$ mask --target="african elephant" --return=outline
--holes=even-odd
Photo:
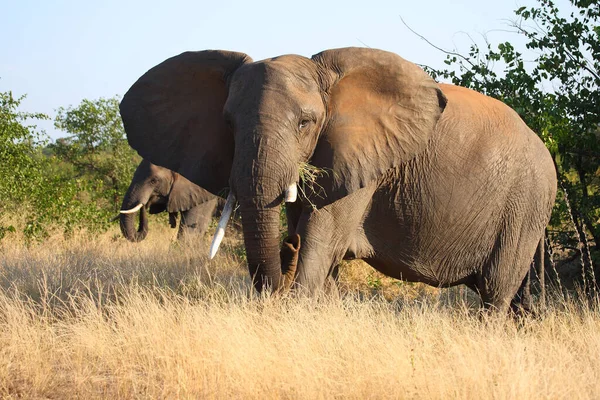
[[[136,169],[131,183],[124,197],[120,213],[120,225],[123,235],[132,242],[138,242],[145,239],[148,231],[147,211],[152,214],[168,211],[171,228],[176,228],[178,212],[181,216],[178,234],[178,239],[194,234],[203,235],[206,231],[217,206],[218,198],[177,173],[165,168],[155,165],[144,159]],[[139,226],[137,232],[134,226],[134,215],[140,210]]]
[[[119,106],[130,145],[145,158],[178,172],[215,194],[227,187],[231,188],[225,210],[239,203],[249,270],[256,289],[279,289],[294,268],[294,289],[309,295],[317,294],[342,258],[359,258],[391,277],[443,287],[465,284],[479,293],[486,308],[504,312],[522,284],[549,219],[556,192],[556,174],[550,154],[542,142],[507,105],[468,89],[436,82],[417,66],[392,53],[363,47],[327,50],[308,58],[293,54],[255,62],[243,53],[220,51],[186,52],[166,60],[143,74],[126,94]],[[290,234],[302,238],[296,265],[282,267],[279,248],[279,210],[283,199],[288,203]],[[308,162],[316,172],[310,185],[300,177]],[[297,185],[306,190],[297,198]]]

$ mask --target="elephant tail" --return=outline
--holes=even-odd
[[[543,307],[546,303],[545,272],[545,258],[545,235],[543,235],[540,240],[537,247],[536,252],[534,256],[534,264],[539,283],[540,290],[539,295],[539,302]]]

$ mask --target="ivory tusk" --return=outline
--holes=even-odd
[[[120,210],[120,213],[123,214],[129,214],[137,212],[139,210],[144,206],[142,205],[144,204],[140,203],[138,205],[131,209],[127,210]]]
[[[292,183],[286,190],[285,193],[285,202],[288,203],[292,203],[296,201],[297,197],[297,187],[296,183]]]
[[[209,257],[212,261],[218,250],[225,233],[225,229],[227,225],[234,207],[236,201],[235,197],[233,193],[229,193],[223,211],[210,247]]]

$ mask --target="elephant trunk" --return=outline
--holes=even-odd
[[[134,224],[135,213],[125,214],[120,214],[120,227],[123,234],[129,241],[136,242],[142,241],[146,238],[148,231],[148,223],[147,212],[145,207],[141,207],[139,217],[139,225],[136,231]]]
[[[292,285],[294,281],[299,255],[301,240],[299,234],[295,234],[287,237],[283,242],[280,255],[281,256],[282,276],[281,284],[279,288],[279,292],[289,289]]]
[[[275,291],[279,289],[282,277],[281,263],[279,249],[279,206],[271,208],[261,209],[251,208],[242,206],[240,209],[242,220],[244,241],[247,254],[248,268],[256,290],[260,293],[265,287]]]
[[[231,185],[240,206],[239,210],[242,218],[243,232],[249,270],[255,287],[259,291],[266,287],[274,291],[279,291],[284,284],[285,270],[282,274],[282,261],[280,257],[280,211],[282,201],[296,200],[295,184],[298,180],[297,158],[293,144],[284,136],[273,133],[283,125],[278,121],[271,121],[267,123],[259,123],[251,129],[261,135],[239,135],[236,139],[235,159],[232,168]],[[267,120],[270,116],[260,116]]]
[[[148,231],[148,219],[146,207],[150,195],[145,193],[140,196],[139,189],[136,185],[132,184],[125,195],[122,203],[120,217],[120,226],[122,234],[131,242],[140,242],[146,238]],[[136,231],[134,220],[137,213],[137,209],[139,209],[139,224]]]

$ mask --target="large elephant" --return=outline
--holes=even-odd
[[[498,101],[465,88],[435,82],[417,66],[392,53],[374,49],[346,48],[324,51],[309,58],[291,54],[254,63],[246,54],[224,51],[186,52],[167,60],[146,72],[129,90],[119,106],[130,145],[148,160],[176,171],[215,194],[229,186],[228,208],[237,200],[240,209],[249,270],[257,289],[279,289],[295,267],[294,288],[310,295],[320,291],[342,258],[360,258],[391,277],[443,287],[464,284],[480,293],[485,307],[504,312],[524,281],[536,249],[541,243],[556,194],[556,175],[551,157],[544,145],[511,108]],[[289,232],[302,238],[296,265],[282,267],[279,248],[279,208],[284,198],[288,203]],[[299,179],[306,163],[312,164],[313,185]],[[306,194],[296,200],[296,184],[304,185]]]
[[[206,231],[217,206],[219,198],[195,184],[179,174],[166,168],[155,165],[144,159],[136,169],[131,183],[124,197],[120,213],[120,226],[123,234],[129,241],[138,242],[145,239],[148,231],[147,211],[152,214],[168,211],[171,228],[176,228],[178,213],[181,217],[178,233],[178,239],[195,235],[203,235]],[[135,230],[134,217],[139,210],[139,228]]]

